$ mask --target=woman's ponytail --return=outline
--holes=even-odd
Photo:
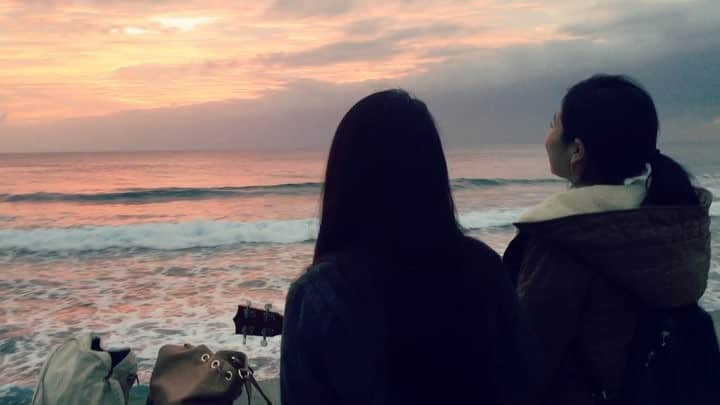
[[[649,158],[649,163],[651,167],[651,174],[649,180],[649,185],[646,197],[642,204],[646,206],[651,205],[655,206],[662,205],[692,205],[699,204],[699,200],[691,181],[690,175],[681,165],[671,158],[658,150]]]

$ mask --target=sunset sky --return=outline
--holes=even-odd
[[[449,145],[537,142],[567,86],[595,72],[627,73],[643,82],[656,99],[668,139],[719,137],[720,131],[720,8],[716,1],[593,1],[313,0],[236,1],[224,0],[172,0],[22,1],[0,0],[0,152],[29,151],[242,148],[308,148],[325,146],[342,114],[361,96],[384,87],[404,87],[427,101]]]

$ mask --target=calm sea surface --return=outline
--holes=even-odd
[[[207,344],[211,349],[234,348],[247,352],[262,379],[278,375],[280,338],[271,338],[268,346],[262,347],[258,338],[249,338],[246,346],[234,332],[232,319],[238,305],[250,301],[258,306],[268,302],[281,312],[289,284],[310,262],[315,234],[325,153],[168,152],[164,153],[116,153],[0,155],[0,399],[14,389],[32,386],[48,351],[70,335],[90,330],[101,335],[110,346],[131,346],[140,358],[141,382],[147,383],[159,346],[169,343]],[[515,232],[511,224],[523,210],[567,186],[550,175],[542,146],[496,146],[447,153],[460,222],[469,232],[502,253]],[[720,196],[720,144],[665,145],[662,149],[688,166],[701,184]],[[720,231],[716,219],[713,224],[713,265],[709,288],[701,303],[709,309],[720,309]],[[714,220],[720,210],[713,206]]]

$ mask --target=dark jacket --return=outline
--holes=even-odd
[[[538,347],[521,315],[511,284],[497,254],[480,242],[467,238],[462,241],[457,264],[425,264],[424,268],[374,259],[365,254],[339,255],[312,267],[292,285],[286,301],[281,360],[281,387],[283,405],[330,404],[443,404],[447,403],[524,404],[533,396],[533,376],[538,367]]]
[[[617,392],[621,386],[628,356],[628,349],[641,311],[646,308],[673,308],[698,302],[706,287],[710,262],[710,238],[708,209],[713,197],[706,191],[700,190],[700,206],[668,207],[643,207],[635,209],[570,216],[538,222],[516,224],[519,232],[506,251],[503,259],[516,282],[518,296],[544,348],[545,362],[541,380],[546,388],[542,396],[544,404],[592,404],[590,393],[598,385],[610,392]]]

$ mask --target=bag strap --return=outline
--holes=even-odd
[[[599,379],[590,372],[591,368],[579,349],[579,334],[576,334],[570,347],[568,355],[572,355],[576,361],[578,366],[578,372],[584,379],[591,391],[591,396],[596,403],[611,405],[618,402],[618,393],[609,392],[599,381]],[[594,272],[595,276],[590,277],[584,293],[584,299],[578,321],[578,325],[582,324],[583,318],[587,313],[590,306],[591,290],[594,279],[604,277],[599,271],[595,271],[592,266],[583,258],[576,254],[569,253],[573,260],[578,262],[589,270]]]
[[[631,340],[628,355],[623,371],[623,385],[615,392],[609,390],[601,383],[597,377],[590,372],[591,368],[585,358],[581,353],[578,346],[577,337],[571,350],[579,367],[579,373],[584,379],[590,388],[592,397],[596,403],[606,405],[623,404],[622,393],[632,372],[633,350],[640,350],[634,347],[634,341],[639,338],[641,323],[649,321],[643,317],[651,316],[651,309],[642,306],[638,312],[638,316]],[[666,324],[659,327],[657,331],[657,335],[661,335],[661,331],[668,329],[672,329],[672,325],[667,325],[667,318],[656,319],[650,318],[653,328],[657,327],[661,321]],[[585,302],[581,314],[586,314],[590,304],[590,291],[592,278],[586,292]],[[648,361],[652,360],[655,352],[664,347],[665,337],[662,337],[662,347],[651,347]],[[614,282],[602,274],[598,272],[595,278],[602,278],[607,282],[616,285]],[[587,266],[587,261],[583,263]]]
[[[256,388],[268,405],[272,405],[272,403],[267,396],[263,391],[260,386],[259,384],[254,377],[254,371],[250,368],[248,367],[249,371],[248,376],[249,382]],[[250,388],[248,386],[248,405],[250,405],[250,398],[249,396],[250,392]]]
[[[591,390],[591,397],[598,403],[611,405],[617,401],[617,393],[613,393],[606,389],[599,381],[597,377],[590,372],[591,368],[579,349],[579,345],[578,336],[576,335],[572,344],[569,354],[573,356],[578,366],[578,374],[581,375]],[[580,325],[582,322],[582,315],[586,314],[589,307],[590,297],[591,282],[589,282],[585,294],[585,301],[581,312]]]
[[[251,405],[251,394],[253,385],[258,391],[268,405],[272,405],[272,403],[264,392],[261,387],[257,381],[254,377],[254,370],[248,366],[247,369],[242,370],[238,370],[242,380],[247,395],[248,401],[248,405]]]

